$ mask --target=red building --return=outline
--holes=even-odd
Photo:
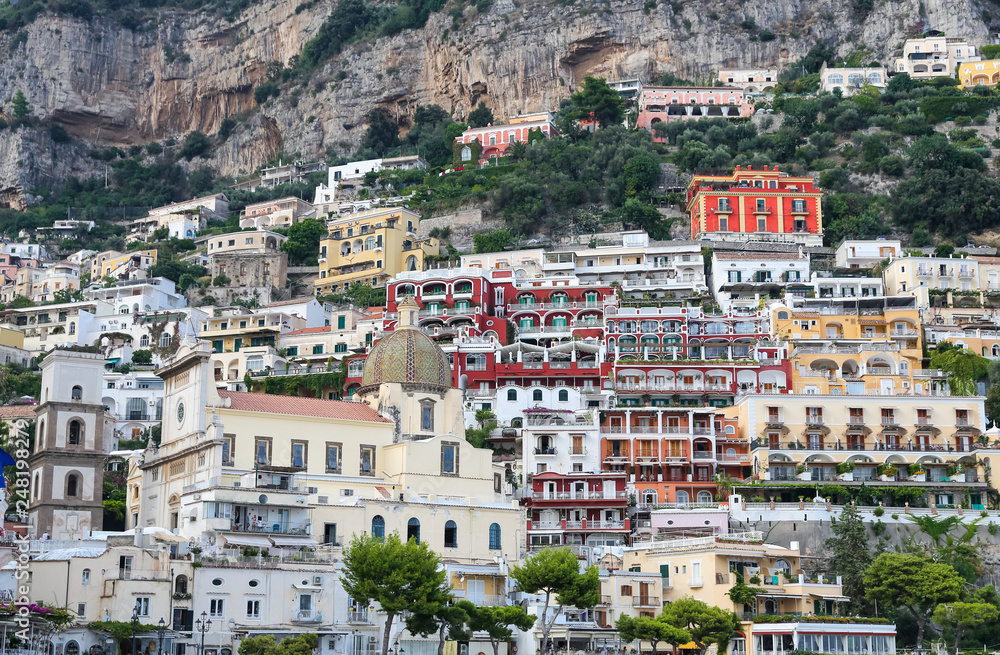
[[[751,459],[747,442],[736,437],[736,418],[727,418],[712,408],[701,407],[683,408],[610,408],[600,414],[602,471],[625,474],[629,485],[635,490],[638,503],[645,506],[672,504],[684,506],[694,503],[709,505],[715,502],[716,489],[715,475],[723,473],[740,480],[748,474]]]
[[[588,545],[627,545],[632,526],[628,517],[628,496],[625,473],[560,473],[548,471],[532,475],[527,527],[527,546],[534,551],[553,545],[568,545],[580,554],[579,548]]]
[[[687,190],[687,210],[690,216],[692,238],[728,241],[743,241],[747,240],[793,242],[808,246],[822,246],[822,191],[814,186],[813,177],[793,177],[779,171],[779,167],[755,169],[737,167],[731,175],[694,175]]]

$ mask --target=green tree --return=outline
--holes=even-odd
[[[494,655],[499,655],[499,647],[501,643],[509,642],[515,628],[521,631],[526,631],[534,625],[536,617],[528,615],[520,605],[511,606],[491,606],[475,607],[470,613],[470,619],[469,626],[472,631],[486,633],[493,648]]]
[[[1000,614],[997,607],[988,603],[951,602],[946,604],[941,604],[936,607],[932,616],[933,622],[939,626],[951,628],[954,636],[953,653],[958,654],[965,629],[970,628],[976,628],[985,624],[996,622]]]
[[[302,633],[297,635],[284,637],[279,643],[273,634],[258,635],[248,636],[241,640],[237,655],[313,655],[318,643],[318,636],[314,633]]]
[[[684,597],[666,606],[659,619],[671,626],[688,631],[693,642],[698,646],[699,655],[703,655],[711,644],[719,645],[720,651],[724,649],[732,633],[740,628],[740,621],[734,612],[710,605],[690,597]]]
[[[988,390],[984,405],[986,414],[988,419],[994,425],[1000,424],[1000,384],[992,384]]]
[[[345,591],[359,603],[366,604],[375,601],[386,615],[382,641],[382,655],[387,655],[394,618],[402,612],[433,614],[447,601],[448,595],[445,580],[446,575],[439,558],[426,544],[413,539],[403,543],[396,532],[384,538],[377,538],[367,534],[354,537],[344,556],[342,583]]]
[[[522,565],[513,567],[510,574],[522,592],[530,594],[544,593],[544,602],[541,612],[542,652],[547,652],[550,644],[550,632],[557,619],[562,613],[564,607],[569,606],[584,609],[592,607],[600,600],[600,582],[598,570],[594,565],[581,573],[579,561],[576,556],[568,547],[542,550],[528,557]],[[549,609],[553,601],[558,603],[556,610],[550,614]]]
[[[960,597],[964,580],[950,565],[934,562],[919,556],[888,553],[883,553],[870,566],[864,577],[865,594],[867,599],[880,603],[883,608],[902,608],[914,618],[918,626],[916,638],[917,648],[922,647],[927,622],[932,612],[939,604],[957,601]]]
[[[832,524],[833,537],[826,539],[826,546],[830,555],[833,572],[842,577],[844,595],[851,598],[852,611],[856,613],[863,611],[865,590],[864,576],[872,561],[868,546],[869,536],[855,505],[852,503],[845,506],[838,520]]]
[[[974,383],[988,378],[988,372],[989,360],[966,348],[953,348],[942,351],[939,345],[938,351],[931,357],[930,368],[948,371],[952,373],[950,384],[952,395],[974,395]]]
[[[659,617],[632,617],[623,614],[615,621],[615,627],[623,642],[627,644],[636,641],[649,641],[653,654],[657,654],[657,643],[664,642],[676,646],[687,643],[691,640],[691,633],[685,629],[668,624]]]
[[[636,198],[628,198],[618,213],[623,223],[635,226],[647,232],[653,240],[665,240],[670,238],[670,230],[673,220],[664,216],[654,207]]]
[[[760,588],[752,587],[746,584],[741,573],[735,570],[736,581],[726,594],[738,608],[746,606],[752,609],[758,595],[766,591]]]
[[[406,628],[412,634],[418,634],[425,637],[435,633],[438,638],[438,655],[443,655],[446,640],[455,641],[469,641],[472,637],[472,632],[466,625],[470,620],[471,614],[477,609],[474,603],[466,600],[461,600],[452,605],[442,604],[436,605],[436,611],[429,613],[411,613],[406,619]]]
[[[142,365],[147,365],[152,363],[152,352],[147,349],[141,349],[137,350],[134,350],[132,354],[131,361],[133,364]]]
[[[623,178],[627,197],[633,197],[648,198],[654,190],[661,177],[662,173],[658,161],[647,151],[641,151],[627,161],[623,170]]]
[[[223,287],[228,285],[232,281],[231,278],[223,274],[221,274],[212,279],[213,286],[219,287]]]
[[[468,119],[468,126],[471,128],[476,128],[485,127],[493,123],[494,117],[492,110],[487,107],[483,102],[479,102],[477,108],[470,112]]]
[[[327,229],[323,222],[313,219],[305,219],[288,227],[287,239],[280,248],[288,254],[289,265],[298,266],[312,266],[317,265],[321,238],[327,234]]]
[[[608,85],[604,79],[586,76],[581,90],[570,96],[574,107],[573,116],[576,120],[596,120],[601,127],[622,123],[624,119],[624,102],[617,92]]]
[[[391,116],[387,110],[378,106],[370,112],[367,118],[368,127],[361,143],[361,148],[367,148],[380,156],[389,149],[395,147],[398,143],[399,126],[395,119]]]
[[[23,122],[28,119],[32,112],[32,108],[29,104],[25,95],[20,89],[14,95],[11,101],[12,105],[13,113],[15,120],[19,122]]]
[[[211,145],[207,136],[199,131],[194,131],[186,135],[183,146],[177,155],[184,158],[189,161],[196,157],[202,157],[206,155]]]
[[[474,253],[486,253],[501,252],[510,244],[511,238],[509,231],[505,230],[499,230],[492,232],[473,235]]]

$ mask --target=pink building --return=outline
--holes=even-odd
[[[661,121],[668,122],[677,120],[716,117],[734,118],[751,116],[753,107],[742,89],[733,87],[673,87],[643,86],[639,101],[639,112],[637,127],[651,130],[654,124]]]
[[[508,124],[495,126],[491,125],[479,128],[469,128],[455,139],[460,144],[470,144],[477,140],[482,147],[478,162],[480,166],[489,164],[490,160],[506,156],[512,144],[516,142],[528,142],[530,131],[539,130],[547,138],[557,133],[550,114],[546,111],[533,114],[522,115],[512,118]],[[472,158],[472,150],[463,148],[460,152],[459,162],[470,162]]]

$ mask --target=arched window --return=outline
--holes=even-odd
[[[509,389],[507,392],[507,401],[517,401],[517,391],[514,389]],[[994,346],[994,350],[997,351],[1000,347],[1000,346]]]
[[[568,394],[568,390],[562,389],[558,391],[558,402],[568,402],[569,399]]]
[[[72,473],[67,476],[66,485],[66,497],[71,498],[76,498],[79,494],[79,475],[75,473]]]
[[[471,354],[467,356],[466,364],[467,362],[467,369],[475,371],[486,370],[486,356],[483,354]]]
[[[165,332],[159,337],[159,348],[170,348],[172,338],[170,334]]]
[[[188,593],[188,579],[186,575],[178,575],[175,581],[175,585],[174,594],[184,594]]]
[[[81,580],[82,584],[89,584],[91,575],[91,569],[83,569],[82,576]]]
[[[82,400],[82,386],[77,385],[72,387],[71,396],[73,400]]]
[[[779,311],[777,314],[777,318],[780,320],[787,320],[789,317],[789,313],[785,311]]]
[[[537,389],[532,391],[532,399],[534,402],[538,402],[542,401],[543,397],[542,391]]]
[[[43,442],[45,438],[45,420],[43,419],[38,422],[36,438],[35,443],[35,448],[36,452],[41,450],[43,446]]]
[[[77,420],[73,420],[69,423],[68,430],[68,441],[69,445],[80,445],[82,438],[82,433],[83,431],[81,422]]]
[[[445,525],[444,532],[444,547],[449,548],[457,548],[457,524],[452,520],[448,520]]]
[[[68,333],[72,335],[73,334],[75,334],[76,328],[75,322],[70,322],[69,325]]]
[[[676,504],[681,505],[685,505],[689,503],[689,495],[686,491],[678,490],[675,495]]]
[[[149,347],[150,342],[149,335],[143,334],[140,338],[139,345],[141,349],[145,349]]]
[[[407,541],[412,539],[419,544],[420,540],[420,523],[418,519],[414,517],[409,519],[407,526]]]
[[[844,80],[843,75],[839,74],[831,74],[827,80],[828,84],[843,84]]]
[[[492,523],[489,529],[489,550],[501,550],[501,526],[497,523]]]
[[[710,503],[713,501],[711,492],[704,490],[698,492],[697,497],[697,503]]]
[[[385,532],[385,519],[380,515],[375,515],[372,520],[372,527],[371,529],[372,537],[376,539],[383,539]]]
[[[407,271],[416,271],[416,256],[410,256],[407,258],[406,265]]]

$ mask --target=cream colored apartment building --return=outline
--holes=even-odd
[[[905,73],[918,80],[936,77],[951,77],[955,75],[960,65],[967,62],[980,60],[976,47],[961,38],[948,38],[944,36],[930,36],[906,40],[901,57],[896,58],[895,67],[896,73]]]
[[[127,277],[129,272],[133,270],[140,270],[144,271],[156,264],[158,250],[147,250],[133,251],[126,253],[115,251],[105,251],[94,255],[88,259],[91,282],[98,282],[105,277],[120,279]]]
[[[906,257],[894,258],[883,271],[886,293],[890,295],[916,295],[920,308],[927,308],[930,304],[930,290],[976,291],[980,289],[980,264],[977,259],[956,257]],[[996,281],[1000,282],[1000,270]]]
[[[320,241],[319,278],[314,282],[316,295],[343,293],[353,285],[359,284],[383,288],[388,280],[403,271],[419,271],[425,268],[425,256],[438,254],[439,246],[437,238],[418,238],[420,215],[403,207],[391,207],[360,212],[329,221],[327,236]]]
[[[752,471],[762,482],[780,487],[782,482],[833,482],[851,485],[881,483],[926,488],[929,505],[958,505],[968,493],[971,506],[984,505],[987,485],[983,469],[978,462],[976,440],[986,429],[984,397],[923,394],[915,392],[896,395],[749,394],[738,399],[732,411],[738,419],[738,434],[751,442]],[[851,472],[837,466],[849,462],[853,465]],[[917,374],[932,377],[940,373],[929,371]]]

